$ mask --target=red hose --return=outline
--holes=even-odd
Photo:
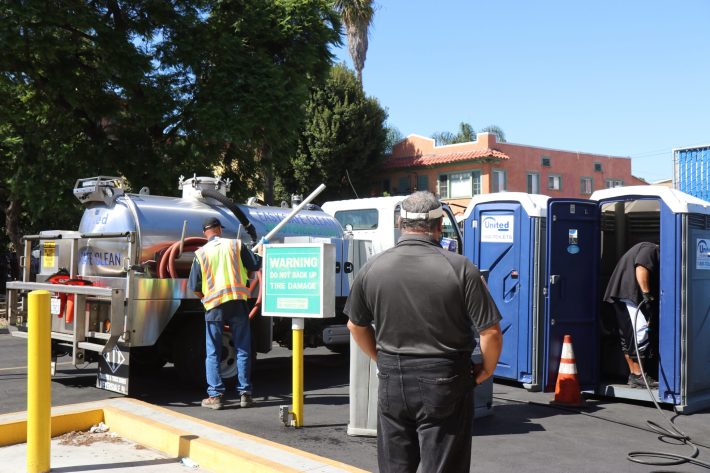
[[[175,262],[180,246],[180,240],[169,246],[162,255],[158,264],[158,278],[179,278],[175,266]],[[262,271],[256,271],[255,284],[258,288],[258,292],[255,303],[248,315],[250,320],[260,312],[262,301]],[[189,237],[184,240],[183,245],[183,252],[193,252],[207,243],[207,239],[200,237]]]
[[[180,241],[177,241],[168,247],[161,257],[159,262],[158,273],[158,278],[177,278],[178,276],[175,266],[175,260],[180,250]],[[208,241],[204,238],[200,237],[188,237],[183,242],[183,252],[189,252],[194,251],[204,245]]]
[[[254,305],[249,314],[249,319],[251,319],[259,313],[262,300],[262,273],[259,269],[256,273],[256,284],[258,284],[258,294]]]

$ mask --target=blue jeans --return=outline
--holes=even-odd
[[[236,311],[224,311],[223,316],[224,321],[206,321],[206,375],[208,387],[207,392],[209,396],[215,396],[222,395],[225,391],[225,386],[221,377],[220,370],[222,343],[222,339],[224,324],[228,324],[231,330],[233,342],[236,352],[238,377],[237,390],[239,394],[251,394],[252,390],[251,379],[251,334],[248,313],[242,310]]]

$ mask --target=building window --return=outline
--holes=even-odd
[[[550,190],[555,190],[559,191],[562,189],[562,185],[561,176],[556,174],[552,174],[548,176],[548,184],[547,188]]]
[[[438,193],[441,198],[452,198],[471,197],[480,194],[480,171],[475,171],[458,173],[446,174],[440,175],[438,181]]]
[[[541,161],[541,165],[544,167],[550,167],[551,165],[551,158],[548,156],[542,156]]]
[[[492,173],[491,188],[491,192],[501,192],[506,190],[506,172],[503,170],[493,170]]]
[[[607,179],[606,182],[606,187],[609,188],[623,187],[624,185],[623,180],[621,179]]]
[[[602,163],[600,162],[595,162],[594,165],[594,171],[597,172],[602,172]]]
[[[410,191],[409,176],[403,176],[398,178],[397,193],[401,195],[410,193]]]
[[[428,190],[428,179],[427,175],[417,175],[417,190],[420,191],[424,191]]]
[[[588,195],[593,193],[594,188],[593,183],[593,178],[591,177],[581,177],[580,184],[580,193],[584,195]]]
[[[531,172],[527,174],[527,192],[533,194],[540,194],[540,177],[539,173]]]

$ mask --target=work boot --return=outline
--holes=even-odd
[[[253,404],[253,400],[251,394],[247,393],[243,393],[242,395],[241,393],[240,403],[240,407],[244,408],[251,407]]]
[[[222,395],[212,396],[202,400],[201,406],[204,407],[215,410],[219,410],[223,408]]]
[[[644,382],[643,376],[640,374],[638,375],[631,373],[628,379],[628,385],[633,388],[644,388],[647,386]],[[647,373],[646,378],[648,382],[649,388],[653,389],[654,388],[658,388],[659,385],[657,381],[649,375]]]

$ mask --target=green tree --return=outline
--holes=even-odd
[[[365,95],[354,73],[341,64],[332,68],[329,78],[324,85],[313,89],[306,107],[306,117],[296,153],[292,156],[288,165],[282,168],[279,177],[281,191],[279,196],[287,201],[291,193],[308,194],[321,183],[326,183],[326,190],[319,196],[318,201],[360,197],[369,195],[373,175],[383,160],[387,137],[387,131],[384,126],[387,115],[376,99]]]
[[[386,139],[385,154],[391,154],[393,146],[400,142],[405,138],[401,131],[396,127],[390,125],[386,125]]]
[[[466,122],[460,122],[458,131],[454,133],[446,131],[433,133],[432,137],[438,145],[446,145],[460,143],[471,142],[476,140],[476,132],[470,124]],[[503,130],[499,127],[495,125],[489,125],[481,130],[481,132],[489,132],[495,134],[499,142],[505,142],[505,136]]]
[[[372,23],[374,15],[374,8],[372,0],[335,0],[334,4],[336,9],[341,15],[343,23],[345,27],[348,40],[348,47],[357,75],[358,82],[362,85],[362,71],[364,68],[368,47],[368,42],[369,28]]]
[[[17,245],[22,234],[49,228],[73,228],[80,209],[70,190],[75,178],[101,174],[123,176],[136,186],[149,185],[154,193],[173,193],[178,175],[220,171],[239,180],[233,191],[236,198],[251,195],[269,181],[273,167],[296,141],[311,86],[325,79],[333,59],[328,47],[339,42],[340,19],[327,0],[176,0],[161,2],[126,1],[53,3],[51,8],[39,0],[0,4],[0,135],[0,156],[3,172],[0,176],[0,210],[4,217],[6,239]]]
[[[486,127],[485,127],[480,131],[483,132],[487,132],[496,135],[497,141],[502,143],[506,143],[505,135],[502,129],[499,127],[495,125],[490,125]]]
[[[159,181],[165,141],[163,134],[164,120],[172,108],[171,100],[154,71],[150,57],[135,41],[157,33],[156,24],[169,24],[177,15],[154,3],[144,7],[142,2],[108,3],[77,2],[47,6],[45,2],[29,0],[4,4],[0,9],[0,151],[4,170],[0,179],[0,196],[7,237],[17,247],[21,233],[43,227],[66,227],[66,221],[79,211],[71,196],[71,185],[76,178],[101,172],[148,178],[149,184]]]
[[[333,62],[329,46],[339,43],[339,19],[326,0],[233,0],[215,2],[211,14],[204,23],[199,23],[187,38],[175,38],[179,48],[174,67],[185,65],[182,78],[190,99],[182,109],[190,146],[197,149],[205,147],[209,156],[216,156],[225,174],[247,184],[241,191],[255,191],[263,185],[265,202],[273,202],[273,174],[275,166],[279,166],[296,143],[298,130],[303,120],[303,105],[308,99],[311,87],[324,81]]]

